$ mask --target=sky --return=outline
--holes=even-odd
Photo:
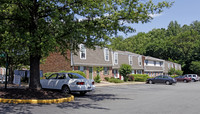
[[[150,20],[152,21],[147,23],[141,24],[142,23],[136,24],[131,24],[130,26],[136,29],[136,32],[134,33],[128,33],[127,35],[121,32],[118,33],[118,36],[122,36],[125,38],[135,35],[140,32],[145,32],[146,34],[149,30],[150,31],[155,28],[167,28],[167,27],[171,21],[175,21],[175,20],[182,26],[186,24],[186,25],[190,25],[192,22],[197,20],[200,21],[200,0],[164,0],[167,1],[173,1],[175,2],[172,6],[171,8],[165,8],[163,12],[161,14],[155,15],[153,20]],[[163,0],[155,0],[158,1],[165,1]]]

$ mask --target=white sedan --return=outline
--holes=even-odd
[[[49,77],[45,77],[47,78],[45,79],[40,80],[40,81],[42,88],[49,89],[54,89],[63,90],[61,91],[65,93],[76,92],[80,92],[80,94],[84,95],[86,93],[94,90],[95,88],[94,84],[94,80],[87,79],[80,75],[81,74],[73,73],[55,73],[51,74]]]

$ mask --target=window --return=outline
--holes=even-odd
[[[148,65],[148,60],[145,60],[146,65]]]
[[[109,50],[110,49],[106,48],[104,50],[104,55],[105,61],[109,61]]]
[[[171,66],[173,68],[174,68],[172,63]]]
[[[114,63],[117,64],[118,64],[118,53],[114,53]]]
[[[135,70],[132,70],[132,74],[135,74]]]
[[[49,79],[56,79],[58,74],[56,73],[53,74],[46,78]]]
[[[168,69],[170,69],[170,63],[168,63]]]
[[[84,45],[82,43],[80,46],[80,59],[86,59],[86,49]]]
[[[141,56],[138,57],[138,63],[140,67],[142,65],[141,60]]]
[[[160,66],[164,65],[163,64],[163,62],[160,62]]]
[[[137,74],[142,74],[142,70],[137,70]]]
[[[65,79],[66,78],[64,74],[60,74],[60,76],[59,74],[57,79]]]
[[[154,61],[154,66],[156,66],[156,61]]]
[[[109,75],[109,67],[104,67],[104,75]]]
[[[132,65],[133,63],[132,55],[131,57],[129,54],[129,64]]]
[[[78,70],[79,70],[85,73],[86,75],[86,67],[84,66],[78,66]]]

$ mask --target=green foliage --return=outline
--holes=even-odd
[[[184,72],[180,70],[176,70],[175,73],[177,75],[182,75],[183,73]]]
[[[173,78],[174,78],[178,76],[179,75],[172,75],[174,76],[169,76]]]
[[[193,22],[189,25],[185,25],[181,26],[177,21],[171,21],[169,24],[167,29],[162,28],[158,29],[154,29],[150,31],[147,33],[138,33],[137,35],[127,38],[118,37],[111,40],[110,48],[112,48],[115,50],[129,51],[135,53],[154,57],[174,62],[178,63],[182,65],[182,70],[186,73],[196,73],[194,66],[192,62],[193,61],[200,61],[200,30],[199,32],[200,26],[200,21],[195,21]]]
[[[109,77],[107,77],[103,78],[107,81],[109,81]]]
[[[183,71],[179,70],[174,69],[176,68],[171,68],[168,72],[169,75],[182,75],[183,73]]]
[[[175,70],[176,72],[175,68],[170,68],[170,70],[168,72],[169,75],[174,75],[176,73]]]
[[[75,53],[79,50],[79,44],[85,44],[86,47],[94,49],[96,45],[103,46],[108,42],[109,36],[113,36],[119,31],[126,33],[136,31],[132,27],[127,24],[123,24],[123,22],[134,23],[138,23],[140,22],[145,23],[149,22],[152,18],[149,14],[157,14],[162,12],[164,8],[169,8],[173,4],[165,1],[159,2],[156,6],[152,1],[142,2],[138,0],[119,0],[115,1],[111,0],[99,0],[95,1],[89,0],[80,0],[76,1],[70,0],[32,0],[34,1],[26,0],[0,0],[0,45],[1,43],[0,51],[11,53],[12,50],[14,50],[18,53],[23,53],[24,58],[26,56],[25,60],[29,60],[31,73],[30,76],[31,78],[29,87],[33,89],[39,88],[40,84],[39,70],[39,63],[41,59],[46,57],[52,52],[59,52],[66,57],[68,49]],[[16,58],[21,59],[20,56]]]
[[[192,61],[191,65],[190,66],[190,70],[197,74],[200,74],[200,61]]]
[[[125,81],[115,78],[112,77],[108,79],[109,82],[114,83],[123,83]]]
[[[132,69],[130,65],[126,64],[122,64],[120,67],[119,72],[124,78],[124,81],[128,81],[128,73],[129,75],[132,71]]]
[[[134,77],[134,81],[145,82],[147,80],[148,76],[147,74],[132,74],[130,75]]]
[[[100,83],[101,81],[100,76],[98,74],[94,79],[94,80],[96,83]]]

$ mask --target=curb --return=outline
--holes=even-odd
[[[58,103],[69,102],[74,101],[74,97],[72,94],[71,97],[56,99],[47,99],[43,100],[35,99],[6,99],[0,98],[0,103],[7,103],[22,104],[47,104]]]
[[[114,86],[127,85],[132,85],[145,84],[147,82],[136,82],[132,83],[113,83],[103,84],[99,84],[95,85],[96,87],[109,86]]]

